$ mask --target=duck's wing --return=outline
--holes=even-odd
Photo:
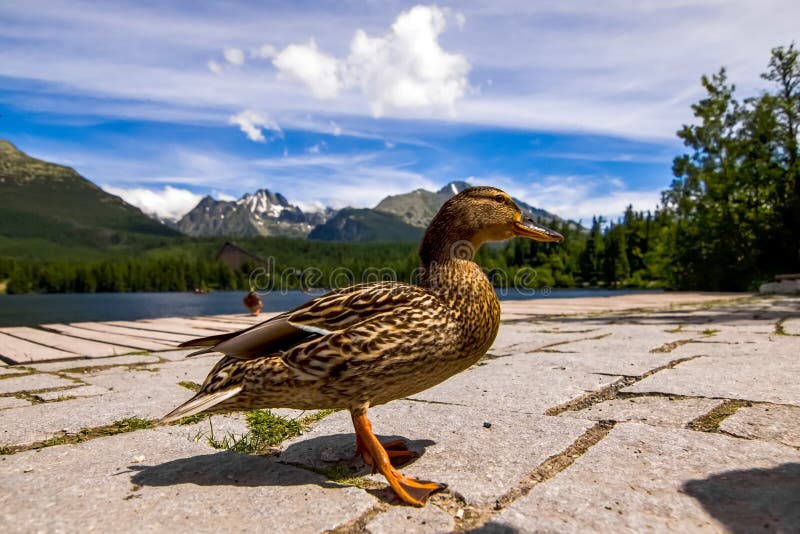
[[[214,367],[195,396],[166,416],[161,422],[167,422],[212,409],[235,397],[252,381],[262,387],[269,383],[283,383],[324,382],[330,379],[344,380],[366,368],[376,369],[399,364],[427,353],[435,344],[431,337],[444,336],[450,324],[448,309],[440,300],[420,287],[396,283],[381,283],[354,286],[323,295],[298,308],[243,331],[186,342],[185,346],[206,345],[205,351],[217,351],[227,354]]]
[[[196,339],[182,343],[179,347],[204,347],[190,356],[210,352],[220,352],[237,359],[249,359],[286,350],[317,337],[345,330],[349,327],[399,308],[428,308],[433,305],[441,305],[434,296],[418,286],[393,282],[356,285],[330,292],[314,299],[292,311],[281,314],[250,328],[235,332]]]

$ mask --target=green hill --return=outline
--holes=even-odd
[[[309,239],[329,241],[372,242],[400,242],[417,241],[421,239],[423,233],[423,229],[409,225],[396,215],[368,209],[344,208],[333,217],[324,223],[315,227],[309,235]]]
[[[140,243],[155,243],[178,236],[178,232],[152,219],[118,197],[107,193],[69,167],[53,164],[27,156],[8,141],[0,140],[0,238],[50,242],[60,246],[107,247]]]

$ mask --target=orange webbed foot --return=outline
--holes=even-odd
[[[372,467],[373,473],[380,472],[385,478],[399,498],[409,505],[422,507],[432,493],[445,489],[446,485],[424,480],[420,480],[403,475],[393,467],[417,457],[416,453],[408,449],[407,443],[403,440],[394,440],[381,444],[372,431],[370,423],[365,411],[358,414],[352,413],[357,442],[356,453],[361,455],[365,462]]]
[[[383,473],[389,483],[397,495],[408,504],[419,507],[424,506],[432,493],[446,489],[447,485],[430,481],[422,480],[406,476],[394,470],[392,474]]]

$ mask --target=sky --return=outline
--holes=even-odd
[[[590,221],[593,215],[617,218],[629,203],[638,209],[654,209],[672,179],[671,160],[684,150],[674,132],[692,120],[691,104],[703,97],[699,78],[725,65],[740,97],[756,95],[766,87],[758,75],[766,69],[771,48],[799,40],[800,3],[795,0],[620,0],[466,1],[432,4],[387,1],[205,2],[204,1],[0,1],[0,136],[34,157],[68,165],[108,191],[160,217],[179,218],[206,195],[229,200],[264,187],[280,193],[303,208],[373,206],[385,196],[421,188],[436,190],[453,179],[498,186],[528,203],[573,220]]]

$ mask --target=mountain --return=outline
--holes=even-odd
[[[387,196],[372,209],[343,209],[323,225],[317,227],[309,234],[309,238],[330,241],[415,241],[420,239],[425,229],[443,204],[451,197],[472,185],[462,181],[452,181],[436,192],[419,189],[403,194]],[[544,210],[533,207],[518,199],[514,199],[523,212],[535,219],[551,220],[560,218]]]
[[[95,246],[107,246],[120,244],[135,240],[160,239],[178,236],[178,232],[150,218],[135,207],[104,191],[71,168],[30,157],[19,150],[8,141],[0,140],[0,236],[18,239],[42,239],[64,245],[75,244]]]
[[[421,239],[424,229],[408,224],[396,215],[366,208],[359,209],[353,208],[344,208],[323,224],[319,225],[312,230],[308,237],[312,239],[328,241],[371,242],[388,242],[417,241]]]
[[[252,193],[248,193],[235,201],[216,200],[209,196],[203,198],[198,205],[180,219],[175,225],[178,230],[192,236],[220,236],[243,237],[272,236],[295,237],[306,237],[314,227],[325,222],[334,212],[329,208],[322,212],[305,212],[297,206],[290,204],[286,198],[279,193],[274,193],[265,188]]]

